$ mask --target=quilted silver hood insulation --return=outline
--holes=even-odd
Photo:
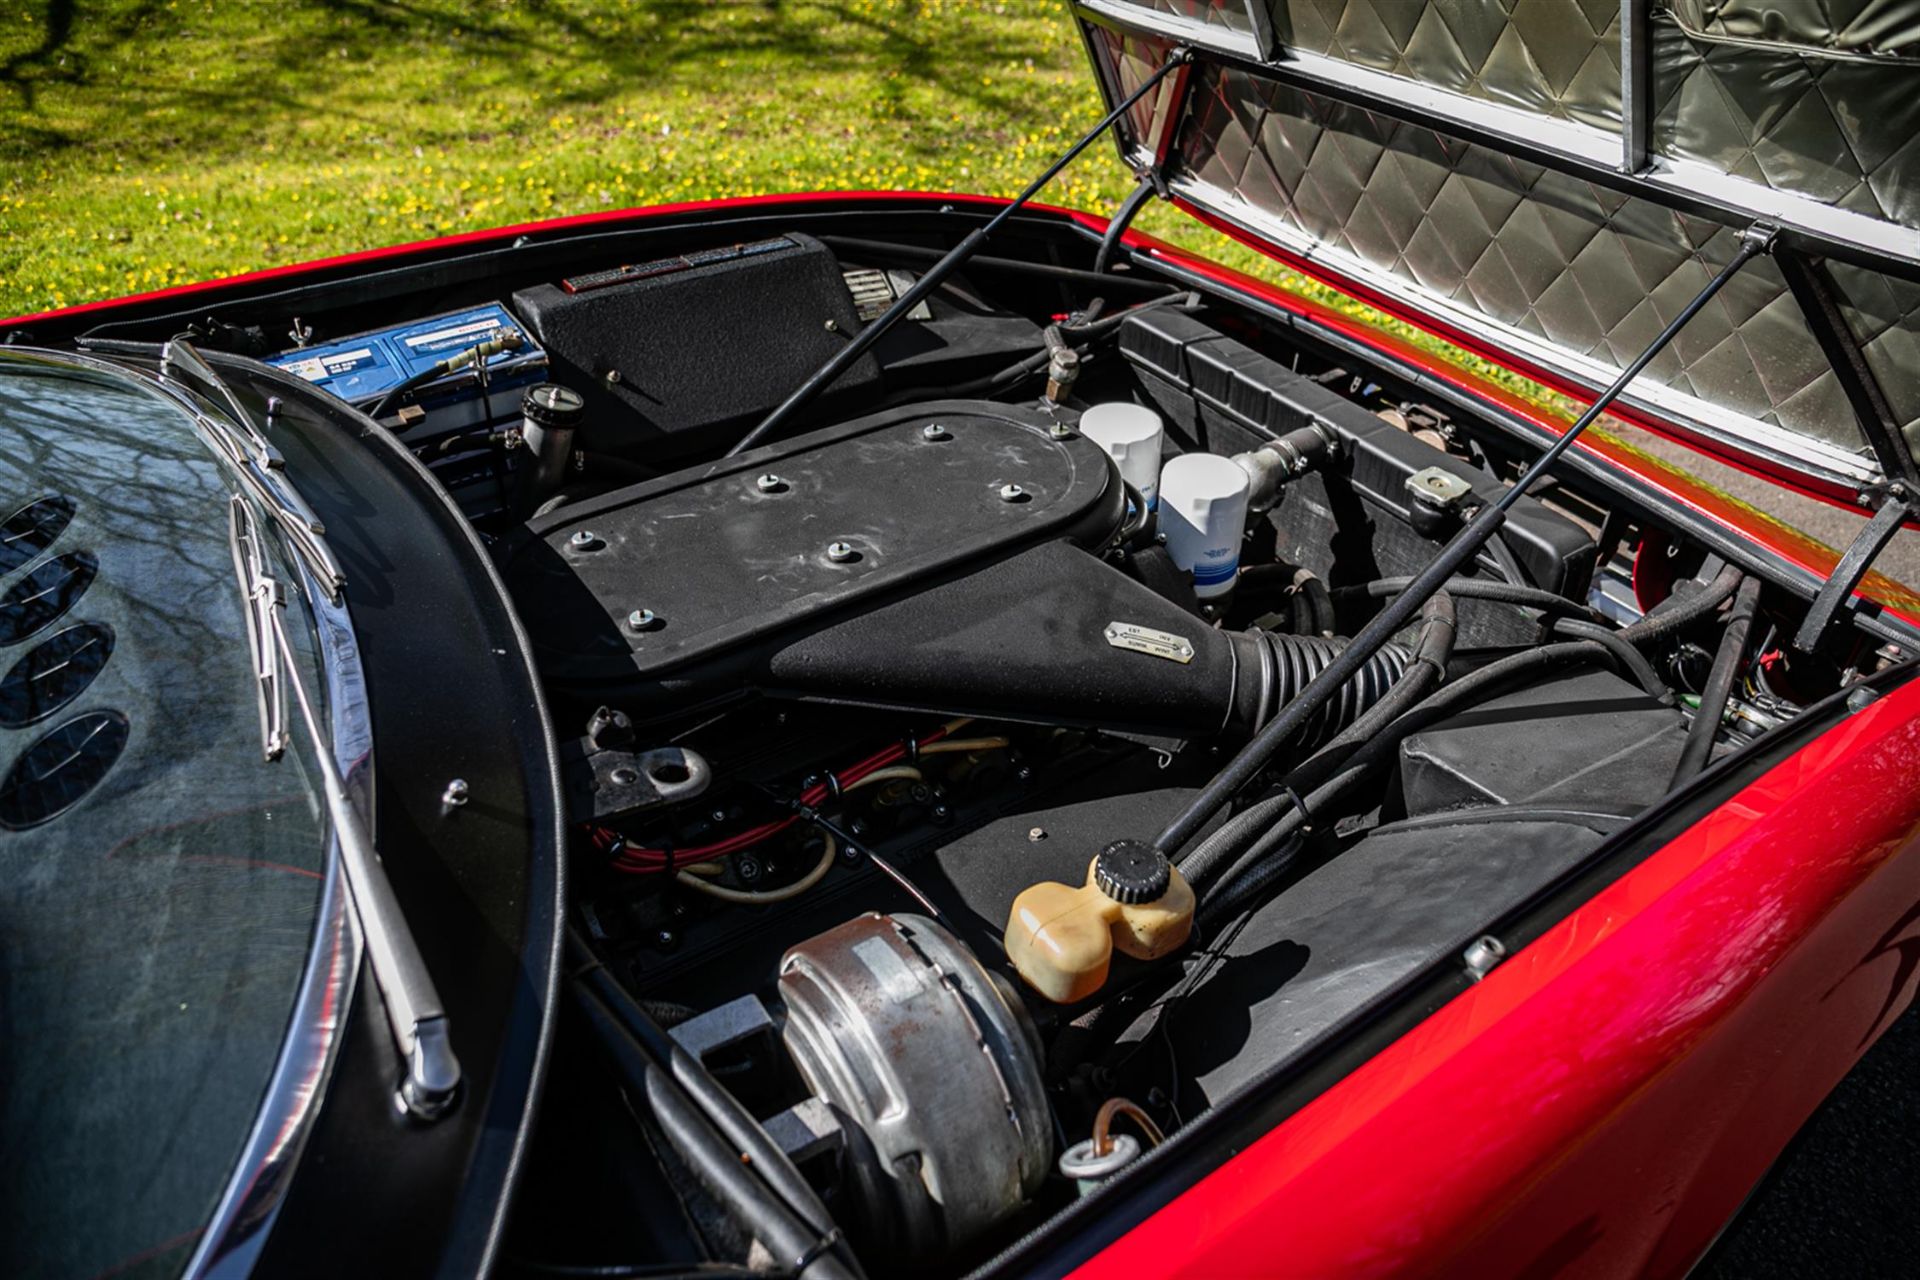
[[[1619,164],[1623,127],[1621,0],[1607,0],[1081,0],[1098,71],[1126,85],[1160,60],[1176,38],[1202,51],[1177,118],[1158,149],[1137,145],[1132,158],[1161,153],[1173,193],[1331,274],[1383,293],[1489,344],[1603,386],[1731,254],[1742,218],[1691,216],[1668,191],[1693,180],[1712,186],[1721,204],[1825,231],[1840,210],[1897,269],[1893,272],[1829,261],[1843,310],[1910,443],[1920,439],[1920,124],[1920,0],[1654,0],[1643,37],[1650,80],[1642,107],[1648,184],[1589,181],[1579,165]],[[1755,262],[1635,385],[1636,398],[1701,433],[1842,484],[1869,481],[1877,471],[1844,396],[1772,261]],[[1344,74],[1404,91],[1430,108],[1426,123],[1391,118],[1300,81]],[[1449,102],[1462,120],[1512,131],[1578,163],[1534,163],[1487,141],[1488,127],[1445,131]],[[1136,142],[1152,123],[1134,121]]]

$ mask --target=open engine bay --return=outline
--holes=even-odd
[[[931,295],[775,438],[733,455],[726,450],[907,287],[944,246],[935,235],[870,238],[764,227],[625,255],[597,247],[403,297],[209,319],[203,341],[260,357],[359,406],[413,451],[485,537],[532,639],[565,763],[573,847],[569,1005],[508,1254],[579,1266],[643,1259],[960,1273],[1126,1177],[1258,1080],[1319,1057],[1364,1015],[1436,965],[1477,978],[1505,956],[1497,925],[1554,892],[1663,796],[1901,652],[1881,636],[1836,624],[1811,650],[1793,644],[1805,603],[1663,520],[1643,496],[1560,469],[1513,502],[1499,533],[1328,699],[1277,740],[1263,733],[1464,524],[1504,495],[1539,447],[1329,343],[1145,269],[1092,272],[1093,245],[1063,240],[974,263]],[[1252,742],[1270,744],[1230,786],[1219,780]]]

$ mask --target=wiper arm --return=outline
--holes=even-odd
[[[176,338],[163,345],[160,363],[160,379],[210,400],[224,400],[226,421],[194,410],[196,421],[238,474],[254,498],[272,514],[294,549],[332,599],[337,599],[345,576],[324,540],[325,527],[284,472],[284,458],[265,438],[231,387],[186,340]]]
[[[254,461],[264,469],[278,470],[284,467],[284,459],[259,430],[231,387],[186,340],[177,338],[163,344],[160,359],[161,376],[198,384],[195,389],[210,399],[216,395],[226,403],[234,424],[246,437]]]
[[[462,1074],[451,1044],[448,1017],[370,836],[349,798],[327,733],[322,730],[308,691],[289,656],[294,652],[285,629],[285,591],[265,570],[264,550],[246,497],[236,494],[230,502],[231,538],[236,573],[245,594],[259,690],[264,749],[269,760],[280,758],[285,749],[284,704],[286,691],[291,688],[321,771],[324,795],[339,844],[346,880],[364,936],[371,972],[381,994],[394,1039],[407,1065],[398,1093],[398,1106],[422,1121],[439,1118],[454,1101]]]

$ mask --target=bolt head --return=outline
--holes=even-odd
[[[465,779],[453,778],[447,784],[441,800],[444,805],[450,808],[464,806],[470,797],[470,788]]]
[[[609,369],[604,375],[604,381],[609,385],[616,385],[620,384],[622,380],[622,376],[619,370],[615,369]]]
[[[1076,434],[1074,427],[1068,423],[1055,421],[1049,428],[1049,435],[1052,439],[1062,441],[1074,438]]]
[[[608,775],[609,781],[618,786],[629,786],[635,784],[639,779],[638,771],[628,766],[619,766],[610,771]]]
[[[921,435],[928,441],[942,441],[949,438],[950,434],[942,424],[932,423],[923,427]]]
[[[1002,486],[999,490],[1000,500],[1007,503],[1016,503],[1026,500],[1028,496],[1027,492],[1017,484],[1009,483]]]
[[[568,545],[575,550],[583,551],[593,549],[599,545],[599,538],[590,530],[581,529],[573,533],[568,540]]]
[[[839,332],[839,326],[836,319],[829,318],[824,321],[824,329],[829,332]]]
[[[1048,834],[1044,828],[1036,826],[1030,829],[1028,833],[1028,841],[1037,843],[1046,839]]]
[[[852,545],[844,541],[836,541],[829,544],[826,550],[827,558],[834,563],[846,563],[855,559],[857,554]]]
[[[757,478],[755,484],[758,491],[762,493],[776,493],[786,488],[786,483],[782,477],[772,473],[764,473]]]
[[[643,608],[631,610],[626,620],[629,629],[636,632],[641,632],[651,630],[657,627],[661,620],[651,609]]]

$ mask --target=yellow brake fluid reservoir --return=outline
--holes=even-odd
[[[1014,901],[1005,936],[1007,956],[1027,983],[1048,999],[1065,1005],[1097,993],[1107,978],[1113,949],[1142,960],[1153,960],[1182,946],[1191,934],[1196,895],[1182,876],[1159,851],[1142,841],[1122,840],[1105,847],[1090,863],[1086,883],[1078,887],[1048,881],[1028,887]]]

